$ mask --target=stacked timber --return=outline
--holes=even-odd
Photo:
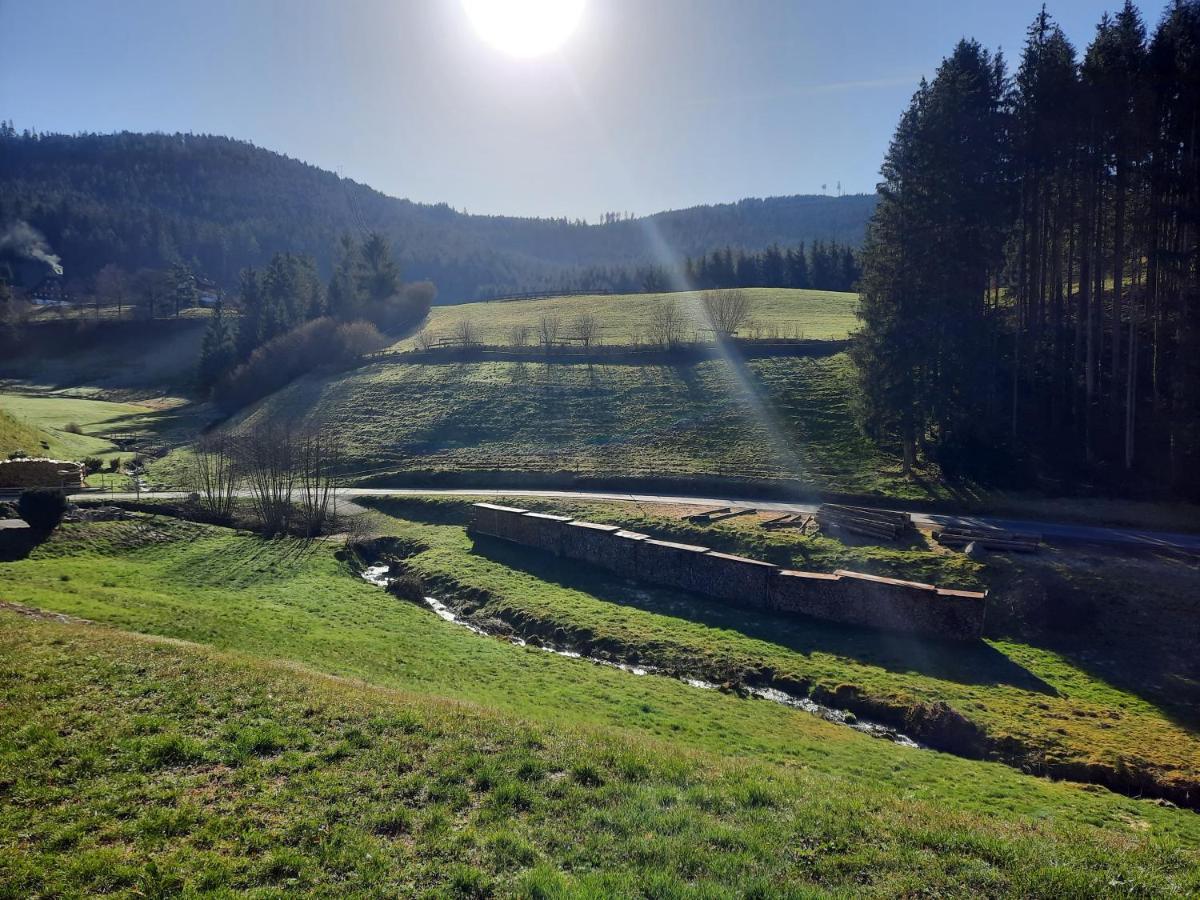
[[[712,523],[739,516],[751,514],[756,511],[752,508],[744,508],[722,507],[686,516],[688,521],[695,523]]]
[[[944,546],[955,548],[964,548],[973,543],[989,551],[1037,552],[1042,537],[1036,534],[1012,532],[996,528],[977,526],[956,525],[942,528],[933,532],[934,539]]]
[[[789,513],[760,522],[760,528],[770,530],[798,528],[803,534],[812,521],[813,517],[798,513]]]
[[[848,532],[881,540],[895,541],[904,533],[913,527],[911,517],[907,513],[836,504],[824,504],[817,509],[816,520],[823,530],[840,529]]]

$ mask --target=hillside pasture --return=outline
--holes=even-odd
[[[582,315],[594,317],[599,327],[598,343],[621,346],[647,342],[647,328],[654,305],[675,300],[685,318],[685,338],[711,339],[703,309],[703,299],[707,291],[612,295],[583,295],[507,301],[490,301],[434,307],[424,328],[433,339],[456,337],[463,321],[469,322],[477,342],[492,345],[509,345],[514,327],[528,327],[530,344],[536,344],[539,325],[544,316],[558,320],[561,338],[571,338],[575,320]],[[751,323],[741,329],[739,334],[830,340],[845,339],[856,327],[857,294],[773,288],[745,288],[751,304]],[[413,349],[417,338],[411,335],[394,345],[392,349]]]
[[[737,362],[721,359],[674,365],[648,365],[493,362],[404,363],[384,361],[332,376],[302,378],[247,413],[234,427],[244,428],[265,421],[332,425],[346,441],[346,470],[351,479],[373,481],[422,473],[453,473],[466,477],[481,472],[567,473],[588,478],[648,479],[709,477],[775,479],[822,490],[923,498],[944,493],[936,471],[924,472],[924,481],[903,478],[899,460],[871,443],[856,429],[850,407],[855,388],[852,367],[844,353],[825,358],[774,358]]]

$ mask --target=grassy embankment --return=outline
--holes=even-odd
[[[581,315],[593,316],[600,328],[599,342],[608,345],[629,345],[648,340],[647,328],[654,304],[673,299],[688,323],[684,334],[690,341],[694,329],[701,339],[711,338],[701,330],[710,326],[705,320],[702,303],[705,291],[656,294],[592,295],[513,301],[496,301],[434,307],[425,326],[432,337],[454,338],[459,323],[469,319],[477,342],[493,345],[508,345],[513,326],[529,326],[531,343],[537,343],[537,327],[544,316],[559,319],[561,338],[571,337],[574,320]],[[762,335],[827,340],[845,339],[856,327],[857,294],[836,292],[767,288],[743,289],[751,304],[751,323],[740,330],[747,337],[760,328]],[[394,349],[412,349],[415,345],[414,335],[396,343]]]
[[[8,801],[0,807],[0,862],[10,894],[239,888],[469,891],[484,884],[499,890],[578,889],[671,896],[688,892],[803,893],[806,885],[858,894],[940,893],[1085,896],[1121,887],[1143,895],[1190,892],[1200,887],[1200,818],[1189,812],[1023,775],[1007,767],[897,746],[774,704],[693,688],[665,677],[638,676],[476,636],[358,581],[325,543],[268,542],[227,530],[154,519],[68,526],[24,561],[0,565],[5,600],[67,612],[140,631],[212,644],[238,655],[132,637],[93,627],[34,622],[0,611],[6,668],[0,710],[0,781]],[[539,598],[575,611],[601,599],[466,552],[451,526],[395,523],[431,547],[413,561],[430,567],[453,558],[464,580],[488,588],[501,578],[517,591],[541,584]],[[670,645],[689,635],[723,653],[752,639],[665,612],[639,611]],[[290,664],[372,682],[331,681]]]

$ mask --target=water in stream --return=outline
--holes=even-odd
[[[857,718],[851,713],[822,705],[806,697],[794,696],[776,688],[764,687],[747,687],[746,692],[754,697],[805,711],[833,723],[849,727],[874,737],[888,740],[903,746],[916,748],[924,746],[889,726]],[[653,666],[628,664],[585,655],[575,651],[538,642],[537,649],[558,655],[621,670],[637,676],[660,674],[672,678]],[[529,646],[525,640],[519,637],[494,634],[462,618],[435,597],[424,597],[424,603],[439,617],[481,636],[500,638],[518,646]],[[389,565],[373,565],[362,570],[362,577],[373,585],[386,588],[390,582]],[[681,676],[677,679],[697,689],[710,690],[719,689],[717,684],[692,676]]]

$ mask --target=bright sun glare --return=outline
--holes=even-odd
[[[559,48],[577,27],[582,14],[585,0],[462,0],[465,10],[476,30],[484,40],[512,56],[526,58],[543,55]]]

